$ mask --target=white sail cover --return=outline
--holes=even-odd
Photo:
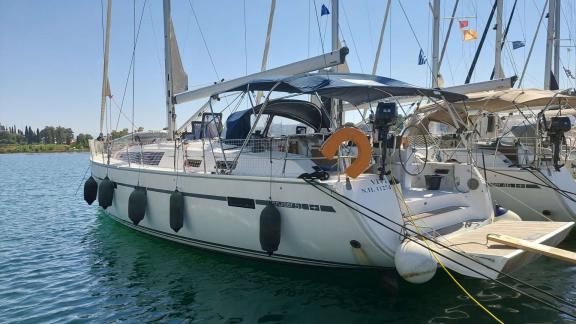
[[[170,40],[172,69],[171,74],[173,81],[173,93],[178,93],[183,92],[188,90],[188,77],[185,71],[184,71],[180,55],[172,21],[170,21],[170,28],[171,36]]]

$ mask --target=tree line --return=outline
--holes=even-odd
[[[15,126],[5,127],[0,124],[0,144],[60,144],[73,145],[79,148],[87,148],[89,140],[93,138],[90,134],[85,134],[81,133],[74,137],[73,129],[60,126],[47,126],[42,129],[36,128],[36,130],[29,126],[25,126],[24,130],[19,129]]]

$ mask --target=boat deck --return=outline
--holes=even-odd
[[[501,234],[529,241],[541,243],[561,232],[568,230],[575,223],[567,222],[557,222],[537,221],[515,222],[501,221],[482,227],[478,229],[455,235],[447,238],[447,242],[441,242],[469,254],[482,254],[496,256],[506,256],[519,250],[518,249],[494,242],[488,241],[487,236],[491,234]]]
[[[448,268],[469,276],[480,278],[484,277],[497,278],[501,276],[501,272],[508,273],[512,272],[535,259],[539,255],[527,251],[491,241],[486,238],[491,234],[499,234],[550,246],[556,246],[567,236],[574,223],[568,222],[524,221],[502,221],[475,229],[459,231],[441,238],[441,243],[460,253],[456,253],[435,243],[429,243],[432,249],[438,252],[439,256]],[[484,268],[459,254],[465,254],[490,268]],[[468,266],[463,268],[462,264]],[[476,270],[471,272],[470,268]]]

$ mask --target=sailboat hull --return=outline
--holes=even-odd
[[[211,175],[194,175],[144,169],[107,166],[97,162],[92,162],[93,177],[99,182],[107,176],[116,184],[112,206],[105,210],[113,219],[138,231],[173,241],[205,249],[231,254],[274,261],[319,266],[355,268],[394,267],[394,250],[401,242],[401,238],[394,232],[375,226],[345,205],[302,180],[294,179],[272,179]],[[270,201],[279,209],[282,218],[281,239],[279,249],[270,256],[261,248],[259,237],[260,213]],[[147,204],[145,218],[137,225],[132,224],[128,216],[128,199],[135,186],[147,187]],[[169,205],[170,195],[176,188],[184,194],[185,204],[183,228],[176,232],[170,228]],[[399,218],[399,208],[388,208],[388,218]],[[359,242],[362,248],[357,247],[352,241]],[[373,185],[367,178],[366,185]]]

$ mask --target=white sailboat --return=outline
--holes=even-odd
[[[452,130],[461,129],[469,129],[468,136],[473,151],[468,150],[468,144],[447,135],[439,137],[435,159],[457,163],[472,160],[485,170],[494,203],[515,211],[525,220],[544,220],[571,221],[576,219],[576,181],[572,178],[570,166],[562,157],[567,149],[561,138],[571,129],[569,116],[576,105],[576,97],[562,94],[555,91],[531,89],[509,89],[468,94],[469,99],[465,102],[452,104],[459,112],[455,123],[441,102],[420,107],[409,124],[418,124],[430,130],[430,125],[440,124]],[[560,121],[568,124],[562,129],[557,129]]]
[[[467,84],[445,89],[466,94],[469,99],[458,103],[451,103],[449,108],[441,101],[435,101],[418,107],[407,125],[411,127],[408,132],[430,135],[436,129],[446,130],[444,135],[430,140],[435,148],[434,158],[441,161],[475,163],[482,169],[489,184],[492,197],[496,205],[508,208],[519,214],[523,220],[544,220],[573,221],[576,217],[576,183],[571,176],[570,164],[561,161],[561,149],[568,148],[563,141],[572,126],[568,118],[576,104],[576,97],[551,90],[523,89],[510,89],[515,82],[489,81],[475,85]],[[550,89],[551,84],[552,50],[554,49],[554,74],[558,77],[559,53],[553,42],[559,36],[559,2],[551,0],[549,9],[548,36],[546,42],[545,87]],[[501,64],[502,32],[502,0],[494,2],[493,10],[497,12],[494,74],[496,78],[504,78]],[[544,7],[538,27],[546,11]],[[521,84],[526,69],[526,65],[520,79]],[[495,88],[482,89],[484,85]],[[537,29],[532,44],[536,41]]]
[[[141,133],[112,141],[102,139],[91,142],[91,176],[85,186],[85,199],[91,204],[97,197],[100,206],[116,221],[136,230],[169,240],[205,249],[242,256],[280,262],[332,267],[357,268],[395,268],[408,282],[424,282],[432,278],[440,261],[467,275],[494,278],[523,266],[528,261],[525,252],[516,248],[505,254],[488,248],[466,252],[466,244],[451,245],[454,241],[493,229],[502,234],[512,233],[518,226],[513,223],[495,223],[490,194],[482,175],[472,164],[428,161],[424,164],[410,148],[403,149],[401,139],[388,140],[387,130],[397,115],[397,98],[413,97],[452,101],[464,100],[465,96],[448,92],[417,87],[399,81],[372,75],[328,72],[324,69],[344,63],[347,49],[335,49],[331,53],[188,92],[170,17],[170,0],[164,0],[167,132]],[[338,125],[339,102],[357,106],[368,104],[377,107],[370,132]],[[567,235],[573,223],[548,223],[547,228],[536,222],[525,222],[520,237],[537,243],[558,244]],[[254,90],[265,94],[263,103],[228,115],[224,132],[223,112],[213,110],[221,97],[250,98]],[[177,128],[175,106],[202,98],[207,100],[190,119]],[[293,133],[274,136],[274,119],[283,117],[297,125]],[[468,246],[485,245],[484,238],[467,241]],[[337,13],[332,24],[337,27]]]

